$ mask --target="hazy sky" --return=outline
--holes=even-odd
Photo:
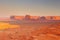
[[[27,14],[39,16],[60,16],[60,0],[0,0],[0,17],[7,17],[13,15],[26,15]]]

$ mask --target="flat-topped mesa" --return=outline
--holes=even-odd
[[[38,19],[44,21],[42,20],[47,20],[46,17],[42,16],[43,17],[39,17]]]
[[[18,23],[45,23],[56,22],[60,22],[60,20],[55,20],[55,17],[53,16],[49,16],[49,18],[48,20],[46,16],[40,16],[42,17],[38,16],[37,19],[33,18],[30,18],[34,16],[26,15],[24,16],[23,17],[21,16],[16,17],[18,16],[12,16],[10,17],[11,21]],[[17,20],[17,18],[18,18],[18,19]],[[20,20],[20,18],[21,18],[21,19]]]
[[[16,19],[20,20],[18,19],[27,20],[31,20],[33,19],[38,20],[36,19],[40,20],[56,20],[54,18],[56,17],[52,16],[51,15],[50,19],[47,19],[46,16],[40,16],[42,17],[38,16],[34,16],[27,15],[23,16],[10,16],[10,19],[13,20],[18,20]],[[36,17],[37,17],[38,18],[36,18]]]
[[[12,20],[15,20],[15,16],[10,16],[11,21]]]
[[[26,15],[24,18],[24,20],[30,20],[30,18],[31,20],[30,15]]]

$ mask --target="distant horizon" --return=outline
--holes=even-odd
[[[5,17],[16,16],[25,16],[30,14],[25,14],[27,15],[16,15],[4,16],[0,16],[1,17]],[[42,16],[53,16],[51,15],[40,15],[40,18]],[[39,16],[39,15],[29,15],[32,16]],[[56,16],[58,15],[53,15]]]
[[[23,15],[12,15],[8,17],[0,17],[0,20],[3,20],[10,19],[11,16],[15,16],[15,18],[20,19],[24,18],[26,15],[22,16]],[[43,16],[46,17],[48,20],[50,17],[54,17],[55,20],[60,20],[60,16]],[[43,17],[41,16],[36,16],[28,15],[32,18],[37,19],[39,17]]]
[[[8,16],[4,15],[1,15],[0,17],[5,17],[16,16],[26,16],[24,15],[6,15]],[[32,16],[60,16],[60,15],[29,15]]]

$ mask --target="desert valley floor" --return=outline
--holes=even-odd
[[[37,23],[33,24],[35,23],[31,24],[25,24],[15,25],[7,23],[1,22],[0,25],[1,26],[0,29],[0,40],[60,40],[60,23],[39,23],[41,24]]]

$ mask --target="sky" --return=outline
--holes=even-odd
[[[60,16],[60,0],[0,0],[0,17],[8,17],[12,15],[14,15],[23,16],[29,14],[27,15],[38,16]]]

